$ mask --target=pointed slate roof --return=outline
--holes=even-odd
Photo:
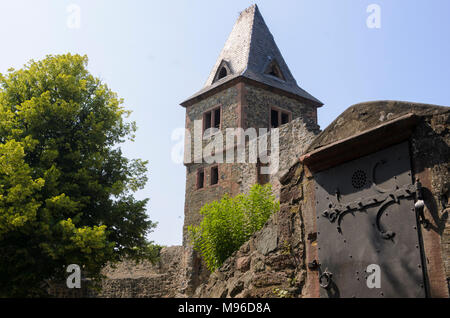
[[[323,105],[320,101],[298,86],[276,44],[274,39],[263,18],[256,4],[242,11],[230,34],[203,88],[185,101],[181,105],[201,96],[211,90],[235,79],[241,77],[267,85],[313,102],[318,107]],[[277,65],[284,79],[278,78],[267,73],[267,68],[274,63]],[[217,80],[217,75],[223,65],[226,65],[230,73],[225,77]]]

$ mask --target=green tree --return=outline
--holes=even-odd
[[[279,210],[279,204],[272,192],[271,184],[267,184],[263,186],[255,184],[251,189],[248,195],[242,194],[232,198],[226,194],[221,200],[204,205],[200,211],[203,218],[200,225],[187,227],[195,250],[199,252],[203,258],[208,268],[212,272],[221,266],[225,260],[241,247],[256,231],[260,230],[267,221],[271,215]]]
[[[133,140],[136,124],[125,120],[131,112],[124,109],[123,101],[103,83],[88,72],[86,56],[68,54],[48,57],[40,61],[31,61],[19,70],[10,69],[6,75],[0,74],[0,296],[36,296],[45,294],[46,287],[45,282],[62,279],[68,275],[65,270],[69,264],[79,264],[96,282],[101,278],[100,271],[107,262],[116,262],[126,258],[137,260],[156,254],[145,238],[155,225],[146,214],[146,200],[136,200],[132,194],[143,187],[147,180],[147,162],[138,159],[130,160],[124,157],[118,145],[127,140]]]

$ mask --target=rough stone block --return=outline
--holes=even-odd
[[[256,243],[256,247],[258,251],[259,252],[264,255],[266,255],[273,251],[277,248],[278,240],[277,234],[276,230],[270,227],[265,227],[262,231],[260,236],[257,239],[255,243]]]

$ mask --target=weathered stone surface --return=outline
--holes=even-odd
[[[229,295],[232,299],[234,297],[243,291],[244,287],[244,282],[239,280],[235,282],[234,282],[231,287],[230,290]]]
[[[276,233],[272,228],[268,227],[265,227],[261,233],[261,235],[256,242],[256,247],[259,252],[264,255],[266,255],[271,252],[277,248],[278,239]]]
[[[136,264],[135,262],[125,261],[116,265],[115,267],[108,267],[104,269],[103,274],[107,277],[102,283],[102,291],[95,297],[116,298],[155,298],[178,297],[187,297],[193,293],[198,284],[208,278],[202,276],[205,271],[201,269],[191,248],[186,248],[181,246],[165,247],[161,250],[159,263],[153,264],[146,262]]]
[[[280,291],[286,291],[290,297],[298,297],[301,293],[305,282],[304,245],[301,217],[300,213],[291,213],[289,209],[285,212],[280,212],[272,216],[263,229],[255,234],[240,250],[227,260],[221,268],[212,274],[208,282],[196,289],[195,297],[209,297],[213,295],[226,295],[226,297],[280,297]],[[223,275],[223,279],[217,280],[216,275]],[[240,282],[244,282],[242,288]]]
[[[242,257],[236,260],[236,267],[239,271],[244,272],[246,272],[250,267],[250,258],[248,257]]]
[[[428,116],[445,111],[447,107],[416,103],[397,101],[374,101],[361,103],[351,106],[326,128],[309,146],[307,152],[308,152],[336,141],[341,140],[379,125],[386,121],[393,120],[409,113],[414,113],[420,116]]]

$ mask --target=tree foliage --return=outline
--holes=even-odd
[[[118,145],[133,138],[136,127],[135,123],[125,121],[130,112],[124,109],[123,101],[103,83],[88,72],[86,56],[68,54],[48,57],[40,61],[31,61],[19,70],[10,69],[6,75],[0,74],[0,296],[21,296],[40,295],[45,289],[44,282],[65,277],[65,267],[70,264],[78,264],[94,279],[100,278],[100,270],[108,262],[119,261],[125,257],[137,260],[150,254],[145,236],[155,226],[146,215],[146,200],[135,200],[133,192],[143,188],[147,180],[147,162],[138,159],[130,160],[124,157]]]
[[[256,231],[260,230],[274,212],[279,211],[279,204],[272,193],[271,185],[267,184],[263,186],[255,184],[251,189],[248,195],[242,194],[232,198],[226,194],[221,200],[204,205],[199,213],[203,216],[202,222],[197,226],[189,226],[188,230],[195,250],[201,254],[209,270],[213,271],[222,265],[224,261],[242,246]]]

